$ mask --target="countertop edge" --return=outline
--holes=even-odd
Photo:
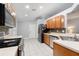
[[[64,47],[77,53],[79,53],[79,50],[77,50],[71,47],[69,47],[60,42],[57,42],[57,40],[54,40],[52,41]],[[61,41],[63,40],[58,40]]]

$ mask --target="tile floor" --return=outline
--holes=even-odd
[[[52,56],[53,54],[52,49],[50,47],[43,43],[41,43],[36,39],[24,39],[24,55],[27,56]]]

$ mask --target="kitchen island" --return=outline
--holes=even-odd
[[[76,41],[72,41],[60,40],[53,40],[53,55],[56,56],[79,56],[79,40],[78,42]]]

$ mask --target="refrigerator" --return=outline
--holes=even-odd
[[[42,43],[43,43],[44,34],[46,31],[46,26],[43,24],[39,24],[38,27],[38,41]]]

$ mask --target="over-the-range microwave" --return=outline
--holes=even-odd
[[[3,26],[14,27],[14,24],[13,17],[10,12],[9,12],[7,8],[5,8],[5,4],[0,3],[0,26]]]

